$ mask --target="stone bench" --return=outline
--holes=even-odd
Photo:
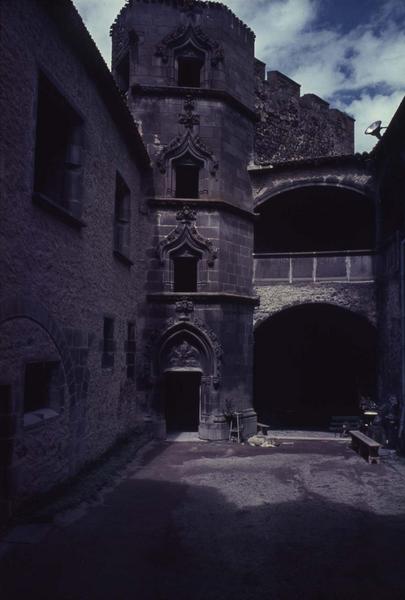
[[[350,430],[349,433],[351,437],[351,447],[362,456],[367,459],[369,463],[379,463],[379,450],[382,445],[366,435],[359,431],[354,430]]]

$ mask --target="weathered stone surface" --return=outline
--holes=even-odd
[[[258,164],[275,163],[296,159],[352,154],[354,150],[354,120],[346,114],[338,110],[329,108],[329,104],[314,94],[306,94],[300,98],[300,85],[277,71],[269,71],[265,79],[265,64],[256,60],[256,102],[255,106],[258,118],[255,134],[255,160]]]

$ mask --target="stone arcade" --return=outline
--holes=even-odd
[[[405,105],[401,106],[385,134],[370,154],[354,155],[353,120],[313,94],[300,95],[300,85],[277,71],[270,71],[254,57],[254,34],[221,3],[186,0],[129,0],[112,26],[112,75],[106,66],[71,0],[6,0],[1,3],[2,154],[1,287],[0,309],[1,413],[0,442],[0,520],[5,520],[20,503],[65,481],[107,451],[117,440],[141,434],[164,437],[169,429],[197,430],[203,439],[222,440],[228,437],[226,414],[230,407],[241,412],[245,436],[255,432],[257,419],[284,426],[325,426],[333,414],[357,414],[361,397],[377,401],[388,415],[397,448],[403,448],[405,374],[403,201]]]

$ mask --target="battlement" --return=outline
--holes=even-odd
[[[311,92],[300,96],[300,85],[289,77],[278,71],[268,71],[266,76],[266,67],[263,62],[255,60],[256,91],[256,111],[258,116],[255,145],[255,161],[260,164],[301,159],[305,157],[336,156],[354,153],[354,118],[335,108],[331,108],[328,102]]]
[[[121,20],[124,16],[128,9],[130,9],[136,4],[158,4],[172,7],[186,13],[205,11],[212,14],[216,12],[220,12],[229,20],[229,25],[233,30],[241,35],[247,36],[253,40],[255,39],[255,34],[243,21],[236,16],[230,8],[219,2],[198,0],[128,0],[121,9],[110,29],[110,35],[112,35],[116,27],[120,25]]]
[[[124,92],[139,85],[143,89],[165,89],[169,94],[176,88],[199,88],[202,94],[207,90],[216,90],[226,93],[249,110],[252,116],[254,108],[254,33],[222,3],[191,0],[129,0],[119,14],[111,30],[112,42],[112,68],[114,76]]]
[[[279,93],[281,91],[285,91],[292,96],[300,97],[300,90],[301,86],[296,82],[282,73],[278,71],[267,71],[267,81],[269,90],[275,93]]]

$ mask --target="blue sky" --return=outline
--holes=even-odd
[[[256,32],[256,56],[265,62],[269,70],[278,69],[302,85],[301,93],[315,93],[356,118],[356,151],[370,150],[376,140],[363,134],[365,129],[373,120],[381,119],[384,125],[388,124],[405,93],[405,0],[224,0],[226,4]],[[74,0],[77,7],[106,61],[110,64],[110,48],[109,27],[125,0]]]

